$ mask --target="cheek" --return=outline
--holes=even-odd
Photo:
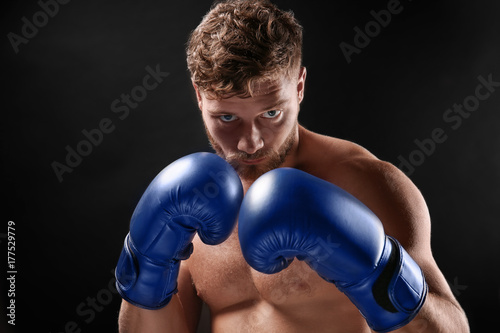
[[[238,138],[235,132],[234,132],[219,130],[220,131],[216,131],[216,137],[215,137],[219,144],[226,149],[234,150],[234,145],[235,147],[238,141]]]
[[[281,140],[284,124],[279,124],[281,125],[272,126],[266,125],[261,128],[261,136],[266,146],[275,146],[279,145],[279,141]]]
[[[281,146],[288,137],[290,131],[294,128],[295,120],[293,117],[289,117],[278,124],[263,126],[261,131],[263,140],[267,146],[275,148]]]
[[[226,128],[222,128],[222,126],[218,125],[216,121],[213,121],[209,123],[206,122],[207,129],[208,129],[212,137],[221,148],[226,151],[229,150],[233,150],[232,146],[233,147],[236,143],[238,139],[237,135],[238,131],[230,130]]]

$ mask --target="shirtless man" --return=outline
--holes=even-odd
[[[131,229],[117,267],[117,287],[124,298],[119,317],[120,332],[196,332],[203,301],[210,309],[212,332],[353,332],[360,333],[378,331],[411,332],[469,332],[466,317],[434,260],[430,246],[430,217],[425,201],[416,186],[396,167],[378,159],[365,149],[351,142],[317,134],[298,124],[299,106],[304,97],[306,70],[301,63],[302,29],[291,13],[283,12],[267,1],[224,1],[212,7],[190,38],[187,50],[187,60],[198,102],[209,140],[221,161],[195,153],[176,162],[153,181],[136,208],[131,224]],[[164,197],[165,187],[173,187],[177,196],[186,196],[186,192],[204,194],[190,190],[181,191],[177,185],[191,183],[199,190],[215,184],[220,184],[193,214],[207,216],[207,226],[195,236],[191,220],[177,220],[174,226],[163,218],[170,206],[157,210],[152,195]],[[296,252],[277,256],[278,261],[286,257],[277,270],[253,259],[257,248],[278,233],[275,240],[314,236],[312,244],[319,244],[319,258],[301,255],[290,263]],[[322,221],[315,218],[298,227],[309,216],[331,209],[313,198],[343,199],[355,207],[330,213]],[[359,279],[354,270],[373,270],[362,263],[368,257],[378,268],[365,281],[369,288],[357,287]],[[383,279],[375,276],[383,271],[402,284],[397,287],[372,287]],[[192,208],[191,198],[169,197],[168,202]],[[240,179],[244,195],[239,217],[239,226],[233,229],[231,225],[237,216],[242,194],[237,191]],[[399,250],[399,262],[389,263],[395,252],[379,252],[381,247]],[[343,193],[344,189],[370,209],[373,216]],[[263,241],[256,236],[254,224],[266,229]],[[311,201],[303,205],[291,204],[301,195]],[[236,182],[224,163],[233,167],[239,177]],[[390,293],[392,298],[389,305],[380,302]],[[407,313],[396,305],[400,301],[408,306]],[[215,228],[219,234],[206,234],[206,228]],[[278,224],[289,230],[272,230]],[[213,223],[224,224],[223,228],[214,227]],[[264,199],[263,209],[256,204]],[[266,221],[268,211],[275,213]],[[301,191],[294,191],[300,182]],[[216,207],[225,207],[222,214]]]

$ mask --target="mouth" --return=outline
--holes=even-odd
[[[240,160],[243,164],[252,165],[258,164],[262,162],[267,158],[264,157],[262,158],[254,159],[244,160]]]

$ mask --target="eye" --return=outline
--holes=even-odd
[[[226,122],[231,122],[239,118],[236,117],[238,116],[230,115],[223,115],[218,118],[222,120],[222,121],[228,123]]]
[[[279,110],[271,110],[273,111],[268,111],[263,114],[262,115],[263,118],[274,119],[272,118],[276,118],[283,112]]]

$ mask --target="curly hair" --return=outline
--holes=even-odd
[[[286,12],[279,9],[268,0],[249,1],[245,0],[227,0],[214,4],[198,26],[190,35],[187,45],[187,64],[194,84],[211,98],[220,99],[231,96],[250,97],[259,83],[275,80],[285,76],[290,79],[293,75],[298,75],[302,60],[302,27],[295,18],[292,12]]]

